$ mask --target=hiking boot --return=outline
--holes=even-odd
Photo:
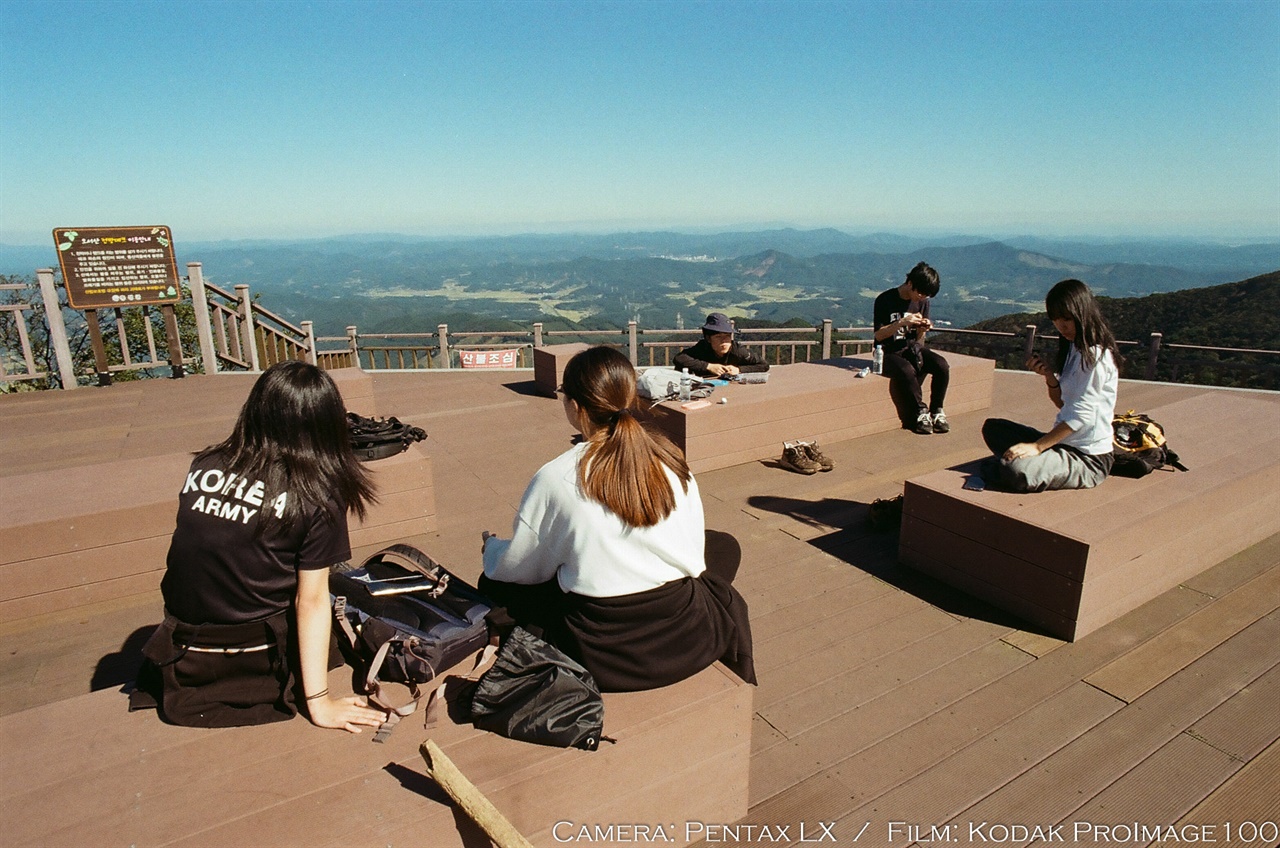
[[[920,412],[912,430],[918,434],[926,435],[934,433],[933,420],[932,416],[927,410]]]
[[[834,469],[835,463],[823,453],[816,441],[800,442],[804,449],[809,459],[817,463],[821,471],[828,472]]]
[[[934,433],[948,433],[950,428],[944,411],[940,408],[932,414],[932,428]]]
[[[804,444],[796,442],[785,442],[783,451],[779,462],[784,467],[802,474],[809,475],[817,473],[821,468],[819,464],[810,458]]]

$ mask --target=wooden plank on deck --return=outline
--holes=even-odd
[[[1264,616],[1280,608],[1280,563],[1260,575],[1213,604],[1185,618],[1158,636],[1085,678],[1087,682],[1129,703],[1198,658]]]
[[[1055,822],[1063,820],[1079,805],[1081,797],[1092,797],[1270,668],[1274,661],[1265,647],[1280,637],[1280,615],[1272,614],[1147,693],[1094,730],[965,811],[958,821],[1012,822],[1017,821]]]
[[[1275,788],[1280,785],[1280,743],[1275,743],[1241,769],[1229,780],[1205,798],[1174,825],[1174,837],[1153,844],[1151,848],[1171,848],[1195,841],[1236,848],[1253,848],[1273,842],[1274,827],[1280,820],[1280,793]],[[1262,824],[1263,830],[1249,826]]]

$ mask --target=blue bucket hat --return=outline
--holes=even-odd
[[[706,321],[702,327],[702,331],[707,334],[724,333],[733,333],[734,329],[728,317],[722,313],[715,312],[708,315]]]

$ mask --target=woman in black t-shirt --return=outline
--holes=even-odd
[[[331,378],[313,365],[290,360],[271,367],[255,382],[229,438],[196,454],[180,494],[178,516],[161,587],[168,615],[143,651],[150,663],[139,677],[139,687],[154,695],[164,718],[172,723],[208,727],[266,723],[293,717],[300,696],[310,720],[318,726],[353,731],[378,726],[386,716],[359,697],[330,698],[326,684],[331,623],[328,588],[329,566],[351,557],[346,512],[362,516],[375,495],[368,474],[351,451],[343,402]]]

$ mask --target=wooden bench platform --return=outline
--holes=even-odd
[[[427,776],[417,748],[428,736],[535,846],[554,846],[565,841],[632,842],[638,827],[663,828],[663,844],[685,844],[702,836],[696,829],[687,838],[685,823],[730,823],[747,815],[753,689],[718,664],[679,684],[647,692],[606,695],[605,733],[618,741],[593,752],[552,748],[512,741],[442,716],[437,726],[424,731],[421,713],[406,718],[383,744],[374,744],[368,731],[357,736],[315,729],[302,718],[267,726],[210,730],[166,726],[151,711],[127,713],[125,697],[118,690],[104,690],[0,718],[0,738],[6,765],[0,781],[0,822],[6,845],[51,848],[107,845],[246,846],[250,845],[413,846],[448,848],[489,843]],[[349,691],[349,669],[330,673],[333,691]],[[591,838],[577,839],[585,826]]]
[[[1165,427],[1171,444],[1191,471],[1161,470],[1141,479],[1112,478],[1093,490],[1016,494],[961,489],[966,475],[977,472],[977,462],[912,478],[905,483],[904,515],[899,544],[900,561],[1044,628],[1049,634],[1075,641],[1218,562],[1280,531],[1280,435],[1271,424],[1280,412],[1280,397],[1267,393],[1214,392],[1145,411]]]
[[[844,357],[827,360],[775,367],[769,371],[767,384],[733,384],[715,389],[712,407],[689,411],[676,402],[665,402],[651,409],[652,419],[684,452],[692,470],[696,473],[780,456],[784,440],[815,439],[828,444],[902,427],[902,417],[890,395],[888,380],[880,376],[856,377],[858,370],[871,365],[870,358]],[[945,409],[952,416],[991,407],[994,361],[947,353],[951,377]],[[727,397],[727,405],[717,402]]]
[[[100,393],[101,415],[94,421],[67,426],[60,442],[58,430],[45,430],[46,451],[94,450],[97,462],[7,475],[0,486],[0,620],[11,620],[155,591],[163,574],[165,556],[175,523],[177,496],[194,452],[227,436],[254,380],[254,375],[217,375],[162,382],[143,402],[133,401],[127,386],[83,390]],[[436,513],[430,455],[420,442],[400,455],[369,463],[381,498],[362,522],[352,522],[353,555],[363,556],[388,543],[434,530]],[[348,406],[365,414],[375,414],[371,377],[354,369],[332,372]]]
[[[556,389],[560,385],[564,368],[570,358],[579,352],[587,349],[591,346],[582,342],[566,344],[545,346],[533,349],[534,379],[535,385],[542,394],[552,397],[556,396]]]

